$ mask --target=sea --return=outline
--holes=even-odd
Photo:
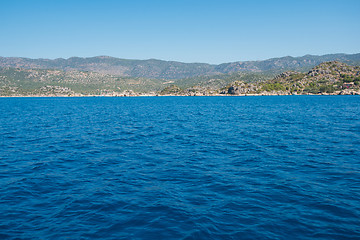
[[[360,239],[360,96],[236,96],[230,97],[98,97],[0,98],[0,239],[285,239]]]

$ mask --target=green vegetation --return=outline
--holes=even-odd
[[[249,85],[236,81],[230,84],[226,89],[231,89],[230,93],[235,94],[295,94],[348,94],[353,93],[360,94],[359,84],[360,86],[360,67],[347,65],[339,62],[334,61],[332,62],[325,62],[315,67],[307,73],[302,73],[291,71],[282,73],[273,79]],[[227,92],[225,88],[223,92]]]
[[[308,93],[314,94],[323,93],[333,93],[337,90],[339,90],[339,88],[335,88],[334,86],[330,85],[319,85],[315,83],[311,83],[306,87],[304,88],[303,92]]]
[[[39,95],[43,96],[54,95],[64,96],[85,95],[108,95],[112,96],[123,95],[133,95],[139,93],[146,93],[168,95],[200,95],[229,94],[243,95],[252,94],[320,94],[325,93],[330,94],[349,93],[349,91],[359,91],[360,79],[360,67],[349,66],[339,62],[326,62],[315,67],[307,73],[288,71],[275,76],[275,72],[271,71],[257,73],[241,72],[237,72],[229,74],[223,74],[167,80],[165,79],[151,79],[143,77],[129,77],[86,71],[66,71],[50,69],[46,70],[42,69],[0,68],[0,96],[16,96]]]
[[[283,84],[279,83],[267,83],[262,86],[262,87],[264,91],[269,91],[267,92],[276,91],[285,91],[286,89],[286,88]]]
[[[43,95],[44,91],[50,94],[54,94],[52,90],[47,86],[52,86],[57,91],[57,95],[79,94],[88,95],[96,95],[105,93],[110,94],[118,94],[126,90],[132,90],[136,92],[160,91],[163,87],[162,81],[155,79],[121,77],[91,72],[87,72],[71,71],[67,72],[56,70],[23,69],[8,68],[0,69],[0,95]],[[41,90],[42,87],[47,87],[45,89]]]
[[[342,81],[346,83],[353,82],[359,82],[360,80],[360,76],[349,75],[345,74],[341,74],[340,76]]]

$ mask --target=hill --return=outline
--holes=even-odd
[[[41,96],[66,96],[89,95],[113,95],[130,94],[127,92],[148,92],[150,88],[153,91],[157,91],[163,89],[163,82],[156,79],[137,78],[121,77],[112,75],[93,72],[77,71],[48,70],[34,69],[8,68],[2,68],[0,71],[0,96],[32,96],[36,95]]]
[[[328,94],[339,95],[360,94],[360,66],[352,66],[336,61],[331,61],[320,64],[306,73],[291,71],[285,72],[275,77],[274,79],[256,83],[248,83],[241,81],[235,81],[223,89],[222,93],[225,94],[238,95],[249,94],[272,95],[308,94]]]

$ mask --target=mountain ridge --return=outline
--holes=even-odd
[[[208,76],[222,74],[229,74],[239,72],[257,72],[272,71],[275,73],[279,73],[290,70],[299,71],[307,71],[318,64],[327,61],[332,61],[337,60],[352,65],[360,65],[360,53],[350,54],[336,53],[338,54],[314,55],[306,55],[299,57],[288,56],[254,61],[241,61],[218,64],[200,63],[187,63],[176,61],[168,61],[156,59],[148,59],[144,60],[119,58],[108,56],[82,57],[77,57],[49,59],[43,58],[36,59],[17,57],[0,57],[0,67],[6,67],[32,69],[54,69],[66,71],[86,71],[97,72],[103,74],[109,74],[122,77],[137,77],[155,79],[178,79],[201,76]]]

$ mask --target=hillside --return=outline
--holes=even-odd
[[[125,94],[130,90],[130,92],[148,92],[150,88],[153,91],[157,91],[163,88],[163,82],[155,79],[135,78],[121,77],[93,72],[75,71],[48,70],[30,69],[8,68],[2,68],[0,71],[0,96],[31,96],[35,95],[48,96],[65,96],[88,95],[116,95]]]
[[[262,73],[247,73],[241,72],[229,74],[224,74],[169,80],[152,79],[135,77],[124,77],[108,74],[84,71],[69,71],[42,69],[32,69],[12,68],[6,67],[0,69],[0,96],[55,95],[64,95],[68,96],[81,95],[129,95],[128,91],[135,93],[146,93],[157,92],[169,86],[176,85],[183,89],[190,88],[195,86],[210,90],[214,92],[236,80],[240,80],[246,82],[251,82],[264,81],[272,78],[275,74],[266,72]]]
[[[308,71],[313,67],[323,62],[336,60],[351,65],[360,65],[360,54],[331,54],[320,56],[308,55],[301,57],[289,57],[276,58],[260,61],[241,61],[216,65],[203,63],[186,63],[171,61],[165,61],[153,59],[145,60],[132,60],[103,56],[87,58],[74,57],[67,59],[35,59],[11,57],[0,57],[0,67],[31,69],[53,69],[65,71],[87,71],[123,77],[137,78],[160,79],[169,80],[208,76],[214,75],[231,74],[239,72],[255,73],[270,72],[277,74],[282,72],[291,70],[296,71]]]
[[[215,95],[219,94],[240,95],[247,95],[251,94],[264,95],[312,94],[359,94],[360,66],[352,66],[336,61],[322,63],[307,72],[287,71],[275,76],[272,72],[253,73],[245,72],[238,72],[230,74],[221,74],[210,76],[206,76],[169,80],[165,80],[134,77],[124,77],[108,74],[84,71],[74,71],[10,68],[8,67],[0,68],[0,96],[78,96],[95,95],[118,96],[138,95],[142,93],[155,95],[157,92],[161,95]]]
[[[259,81],[244,81],[239,78],[226,86],[216,90],[207,86],[202,86],[200,85],[187,88],[181,88],[176,85],[170,85],[163,89],[159,94],[162,95],[179,95],[192,96],[215,95],[306,95],[310,94],[331,95],[360,95],[360,66],[351,66],[337,61],[323,62],[306,73],[291,71],[284,72],[271,79]]]
[[[256,83],[248,83],[241,81],[235,81],[221,91],[224,94],[239,95],[249,94],[272,95],[308,94],[328,94],[339,95],[360,94],[360,66],[352,66],[336,61],[332,61],[323,63],[315,67],[306,73],[291,71],[285,72],[275,77],[274,79]]]

